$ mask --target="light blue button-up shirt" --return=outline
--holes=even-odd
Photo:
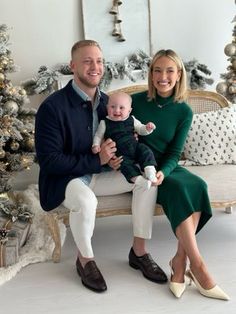
[[[93,137],[98,127],[99,122],[98,119],[97,109],[99,104],[101,95],[100,90],[98,87],[97,90],[93,107],[92,106],[93,112]],[[81,90],[75,82],[73,79],[72,84],[72,86],[76,93],[85,101],[91,101],[91,99],[85,92]],[[92,174],[87,174],[78,178],[83,181],[86,185],[89,185],[91,181],[92,177]]]

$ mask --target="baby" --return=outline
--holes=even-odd
[[[151,121],[145,125],[135,118],[134,116],[130,115],[131,110],[132,98],[127,94],[123,92],[118,92],[111,95],[107,106],[108,115],[105,120],[101,120],[94,137],[92,149],[94,154],[100,152],[100,146],[103,139],[111,138],[116,144],[117,151],[116,153],[117,157],[122,156],[123,160],[120,167],[120,170],[127,180],[129,182],[134,183],[145,188],[149,189],[153,183],[157,182],[155,165],[157,165],[152,151],[147,145],[138,142],[134,134],[135,132],[143,136],[152,133],[156,127]],[[145,176],[141,175],[144,171]]]

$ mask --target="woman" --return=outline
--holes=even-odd
[[[161,50],[154,55],[150,67],[148,81],[148,93],[144,92],[133,95],[133,113],[142,123],[146,123],[151,120],[157,127],[153,133],[147,137],[142,137],[140,140],[151,147],[154,153],[158,166],[157,178],[158,182],[158,195],[157,202],[162,205],[169,220],[172,228],[178,240],[177,252],[170,262],[171,272],[170,285],[170,289],[175,296],[179,298],[183,293],[186,287],[185,280],[185,274],[193,281],[201,294],[208,297],[228,300],[229,298],[216,284],[208,271],[205,263],[200,253],[198,248],[195,234],[200,231],[212,215],[206,184],[203,180],[177,164],[181,155],[186,137],[191,124],[193,114],[191,109],[185,102],[187,93],[186,74],[183,63],[174,51],[170,50]],[[186,273],[187,259],[190,263],[189,269]]]

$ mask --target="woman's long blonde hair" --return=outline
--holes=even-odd
[[[187,76],[185,68],[182,60],[181,59],[173,50],[169,49],[166,50],[162,49],[157,52],[154,56],[151,63],[149,68],[148,79],[148,98],[151,100],[155,99],[157,94],[156,88],[154,87],[152,78],[153,70],[154,65],[159,58],[165,56],[169,58],[173,61],[174,61],[177,67],[177,68],[181,73],[180,78],[178,82],[176,82],[174,93],[174,100],[177,102],[185,101],[187,97]]]

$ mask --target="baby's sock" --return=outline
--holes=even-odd
[[[141,175],[137,177],[134,183],[134,184],[142,187],[146,189],[150,189],[151,185],[151,181],[146,179],[142,176]]]
[[[152,182],[155,182],[153,183],[157,182],[156,174],[156,170],[154,166],[146,166],[144,169],[145,174],[146,178]]]

